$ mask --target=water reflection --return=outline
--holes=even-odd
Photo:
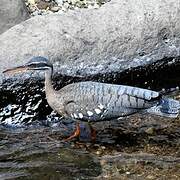
[[[77,149],[72,147],[70,143],[66,143],[63,141],[54,139],[53,136],[57,136],[57,134],[52,132],[49,128],[41,128],[37,129],[33,129],[25,130],[19,129],[18,131],[14,131],[5,129],[1,129],[0,134],[0,179],[16,179],[14,178],[23,179],[25,178],[32,179],[87,179],[98,176],[101,172],[101,167],[99,162],[96,157],[92,154],[82,149]]]

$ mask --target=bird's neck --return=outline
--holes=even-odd
[[[52,84],[52,79],[53,69],[52,68],[48,68],[50,69],[46,70],[45,75],[45,88],[46,94],[49,93],[53,93],[55,91]]]

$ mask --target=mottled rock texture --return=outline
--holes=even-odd
[[[174,0],[169,1],[151,0],[140,1],[122,0],[112,0],[98,9],[73,11],[60,15],[49,15],[41,17],[38,16],[30,19],[12,28],[0,36],[0,71],[10,67],[24,63],[32,56],[41,55],[49,58],[55,65],[57,71],[66,75],[85,75],[108,72],[120,72],[126,69],[151,63],[162,59],[165,57],[174,57],[179,56],[180,32],[180,13],[179,9],[180,1]]]
[[[25,4],[23,0],[1,0],[0,3],[0,34],[4,32],[8,29],[17,24],[29,18],[29,15],[26,8]]]

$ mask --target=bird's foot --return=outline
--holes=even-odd
[[[90,125],[92,124],[86,123],[81,123],[83,122],[79,123],[79,121],[76,125],[76,129],[75,130],[71,136],[65,139],[64,140],[64,141],[68,141],[73,139],[74,138],[78,137],[80,141],[90,141],[95,142],[96,138],[96,130]]]
[[[68,141],[73,139],[73,138],[81,136],[80,135],[80,127],[79,123],[77,123],[76,128],[76,129],[73,134],[69,137],[65,139],[64,140],[64,141]]]

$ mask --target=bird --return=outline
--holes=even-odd
[[[144,112],[165,117],[174,118],[178,117],[180,106],[180,102],[171,98],[166,98],[162,93],[155,91],[131,86],[89,81],[77,82],[69,84],[57,91],[54,88],[52,84],[53,69],[53,65],[47,58],[40,56],[35,56],[30,59],[26,64],[13,68],[5,70],[3,73],[10,73],[21,72],[29,70],[45,71],[45,92],[47,101],[51,108],[57,112],[57,113],[66,118],[71,118],[78,121],[91,122],[103,121],[129,116],[136,113]],[[78,123],[77,124],[76,129],[72,135],[66,139],[68,140],[80,136],[80,127]],[[95,132],[92,132],[93,136],[95,136]]]

